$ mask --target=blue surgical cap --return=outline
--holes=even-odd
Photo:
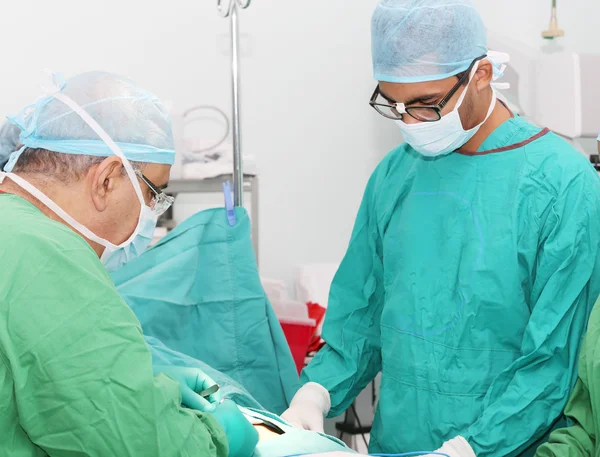
[[[17,126],[9,122],[5,122],[0,128],[0,171],[3,167],[3,165],[8,159],[11,154],[18,149],[20,130]]]
[[[375,80],[394,83],[409,83],[439,80],[453,76],[466,70],[476,58],[487,54],[487,33],[483,21],[470,0],[382,0],[375,10],[372,19],[372,55]]]
[[[173,165],[175,156],[174,143],[170,119],[165,108],[157,97],[138,87],[131,80],[105,72],[87,72],[65,81],[55,74],[54,79],[55,87],[84,109],[106,132],[119,147],[127,159],[131,161]],[[59,153],[105,157],[112,156],[113,152],[91,127],[75,112],[67,105],[53,96],[49,95],[38,99],[36,103],[26,108],[15,117],[9,117],[10,121],[20,129],[19,143],[26,148],[40,148]],[[12,154],[7,167],[12,168],[21,151]]]

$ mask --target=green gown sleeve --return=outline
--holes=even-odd
[[[565,414],[573,425],[569,427],[557,430],[551,434],[549,441],[537,450],[536,457],[589,457],[597,455],[596,440],[599,432],[600,398],[600,299],[596,304],[590,320],[589,328],[583,344],[579,364],[579,379],[566,407]]]
[[[382,245],[376,222],[375,207],[377,180],[376,172],[369,182],[357,217],[349,246],[331,286],[328,308],[322,335],[326,343],[302,373],[302,383],[311,381],[321,384],[330,392],[332,405],[329,415],[333,417],[345,411],[356,397],[377,374],[381,370],[380,335],[380,319],[384,300],[383,283]]]
[[[179,385],[165,376],[153,376],[151,354],[143,339],[139,322],[117,293],[105,270],[84,240],[66,229],[49,232],[42,223],[38,233],[22,235],[14,246],[3,246],[3,262],[11,263],[11,289],[5,292],[8,305],[6,327],[0,330],[0,345],[12,375],[20,425],[26,432],[30,440],[52,457],[98,456],[175,457],[200,456],[226,457],[228,452],[227,441],[223,430],[212,416],[182,408]]]
[[[481,414],[465,435],[478,457],[497,457],[515,455],[542,437],[561,414],[575,381],[578,353],[590,312],[600,290],[600,262],[598,257],[600,230],[600,187],[598,178],[592,171],[585,170],[578,173],[557,191],[558,195],[550,206],[544,209],[547,215],[541,228],[542,238],[538,246],[537,263],[534,267],[530,296],[531,316],[523,336],[519,358],[499,375],[488,389]]]

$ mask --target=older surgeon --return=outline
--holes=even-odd
[[[57,82],[56,90],[10,120],[20,129],[20,149],[13,151],[0,176],[0,257],[2,261],[0,287],[0,456],[181,456],[250,457],[257,441],[257,433],[233,403],[212,396],[207,400],[195,393],[214,385],[201,370],[170,367],[153,367],[150,352],[144,341],[139,323],[115,289],[106,269],[115,269],[142,253],[151,241],[158,216],[173,202],[161,191],[167,184],[174,153],[170,121],[159,99],[135,86],[131,81],[106,73],[94,72]],[[13,127],[4,126],[1,148],[16,142]],[[195,410],[181,407],[182,402]]]
[[[519,117],[497,100],[493,82],[502,72],[500,55],[488,53],[486,28],[470,0],[382,0],[372,19],[372,45],[374,72],[378,84],[370,102],[378,112],[396,124],[406,140],[378,165],[368,184],[347,252],[334,280],[323,335],[327,344],[303,372],[303,385],[283,418],[305,428],[320,429],[325,413],[334,416],[345,410],[359,393],[381,371],[381,391],[369,449],[379,454],[439,449],[451,457],[501,457],[533,454],[537,443],[562,421],[562,410],[575,383],[578,351],[592,306],[600,291],[600,180],[586,158],[554,134]]]

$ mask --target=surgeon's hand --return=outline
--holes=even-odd
[[[229,457],[251,457],[259,440],[259,436],[257,431],[241,412],[233,401],[229,400],[223,400],[212,413],[224,430],[228,439],[229,449]]]
[[[422,457],[440,457],[440,454],[443,454],[449,457],[476,457],[476,455],[472,448],[467,441],[467,440],[460,436],[450,440],[443,444],[441,448],[435,451],[435,454],[429,454]]]
[[[154,376],[162,373],[179,382],[182,396],[182,402],[185,406],[203,412],[214,412],[222,398],[220,392],[213,393],[207,399],[197,394],[217,384],[200,369],[174,366],[153,366]]]
[[[324,419],[331,407],[330,394],[324,387],[317,383],[309,382],[300,388],[293,398],[289,408],[280,416],[291,425],[298,428],[323,433],[324,431]]]

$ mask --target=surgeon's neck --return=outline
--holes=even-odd
[[[76,220],[86,226],[90,223],[84,215],[83,204],[81,199],[73,198],[73,192],[64,191],[58,186],[47,186],[42,180],[37,180],[35,176],[24,173],[19,173],[19,175],[43,192]],[[18,196],[29,202],[40,210],[44,215],[53,220],[62,224],[84,238],[100,258],[105,248],[97,243],[90,240],[72,227],[57,215],[38,199],[17,185],[7,177],[0,186],[1,191]]]
[[[459,149],[460,152],[467,153],[474,153],[478,151],[481,146],[490,135],[502,124],[513,117],[513,115],[506,106],[497,99],[496,105],[491,115],[474,136],[464,146]]]

